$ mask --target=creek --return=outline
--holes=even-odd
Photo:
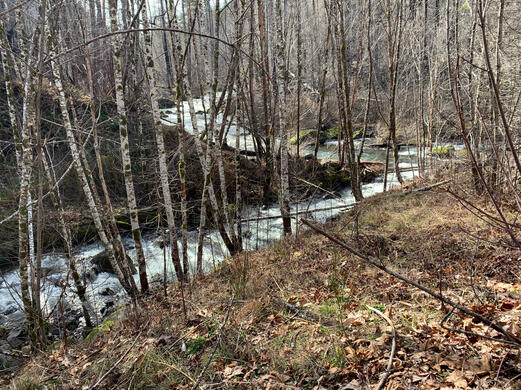
[[[75,255],[80,273],[87,282],[87,295],[95,319],[99,320],[127,297],[115,274],[95,270],[90,260],[104,250],[100,242],[91,244],[75,248]],[[63,291],[62,285],[73,286],[69,273],[68,262],[63,252],[56,251],[45,254],[43,258],[42,300],[45,313],[56,312],[54,308],[62,296],[70,316],[75,316],[77,325],[82,326],[79,301],[74,291],[69,286]],[[248,251],[260,249],[280,239],[282,234],[282,220],[274,217],[280,214],[279,204],[273,204],[268,207],[245,206],[243,213],[244,222],[242,228],[244,249]],[[2,273],[0,280],[0,326],[11,330],[24,320],[20,295],[20,281],[18,269]],[[149,279],[153,284],[163,280],[165,259],[167,278],[170,282],[176,279],[168,248],[163,245],[161,233],[144,235],[143,241]],[[319,194],[303,203],[291,205],[291,212],[295,214],[299,210],[327,209],[306,215],[318,222],[322,222],[343,212],[341,206],[348,206],[355,203],[350,188],[346,187],[337,192],[337,197],[329,197]],[[205,272],[212,271],[228,254],[217,230],[209,230],[205,236],[203,258]],[[418,173],[413,169],[408,169],[417,165],[416,152],[415,147],[403,147],[400,151],[400,168],[407,168],[403,175],[405,180],[411,179]],[[229,146],[235,146],[235,137],[240,136],[241,149],[253,150],[253,142],[250,136],[240,132],[233,124],[229,129],[227,141]],[[385,162],[385,149],[366,147],[361,161]],[[191,270],[195,269],[198,231],[190,231],[188,235],[188,250]],[[362,186],[364,197],[370,196],[383,191],[383,176]],[[336,141],[329,141],[320,146],[318,158],[334,158],[338,145]],[[124,243],[130,257],[135,260],[135,250],[131,237],[124,237]],[[164,110],[163,120],[167,123],[176,123],[175,109]],[[204,121],[204,109],[201,99],[195,101],[198,121]],[[388,183],[392,186],[398,184],[393,173],[388,173]],[[188,117],[185,121],[185,129],[191,130],[192,126]],[[310,153],[313,148],[309,147],[303,149],[302,155]],[[294,215],[292,222],[295,230],[296,219]],[[139,286],[138,275],[134,275],[136,282]]]

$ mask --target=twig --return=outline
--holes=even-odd
[[[497,373],[495,377],[495,381],[497,384],[499,376],[504,362],[507,357],[510,353],[508,350],[502,359],[499,365],[499,367],[497,371]]]
[[[193,383],[197,382],[188,374],[182,370],[178,367],[168,363],[160,361],[154,360],[154,362],[158,363],[167,367],[169,369],[162,373],[164,374],[168,373],[168,371],[173,369],[174,370],[181,374],[191,381]]]
[[[384,386],[392,371],[393,364],[393,360],[395,355],[396,349],[396,331],[394,326],[391,320],[379,310],[370,306],[366,307],[381,317],[391,326],[392,330],[392,344],[388,362],[386,369],[376,389],[377,390],[381,390]]]
[[[143,331],[145,329],[148,327],[148,321],[147,323],[141,330],[134,340],[132,344],[122,356],[113,365],[107,372],[100,377],[96,383],[89,388],[89,390],[95,389],[98,386],[103,382],[106,378],[121,362],[129,353],[133,348],[137,342]]]
[[[291,312],[296,316],[300,317],[305,320],[309,321],[316,322],[312,317],[306,314],[306,313],[295,306],[281,299],[274,297],[277,302],[281,305],[285,307],[287,310]]]
[[[225,316],[224,321],[220,329],[219,334],[214,346],[213,350],[206,364],[191,389],[191,390],[195,390],[198,388],[203,376],[207,370],[212,361],[217,349],[221,339],[226,324],[229,317],[230,312],[234,302],[235,294],[234,294],[231,299]]]
[[[518,344],[505,340],[499,340],[492,337],[461,329],[454,327],[450,327],[445,324],[456,309],[457,308],[453,307],[442,320],[440,323],[441,327],[449,332],[458,333],[465,335],[468,337],[476,337],[492,341],[498,341],[508,345],[516,347]]]
[[[365,255],[350,246],[341,240],[324,231],[305,219],[301,219],[302,222],[316,232],[321,234],[366,262],[375,267],[391,275],[404,282],[417,288],[444,303],[466,314],[475,318],[505,336],[509,340],[493,339],[494,341],[511,345],[521,348],[521,340],[516,337],[502,327],[483,316],[453,301],[446,297],[441,295],[406,277],[382,265],[378,259]]]

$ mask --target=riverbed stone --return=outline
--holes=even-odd
[[[24,329],[20,328],[15,328],[17,329],[12,329],[7,337],[7,343],[13,348],[18,349],[22,346],[26,344],[27,344],[28,340],[25,333]]]
[[[106,302],[104,307],[100,310],[100,315],[101,313],[102,318],[104,318],[111,314],[114,310],[114,303],[113,301],[110,301]]]
[[[94,256],[91,260],[90,259],[91,264],[95,266],[95,273],[105,272],[115,274],[115,272],[109,259],[109,257],[105,250]],[[134,265],[131,270],[133,274],[138,273]],[[128,258],[133,266],[133,262],[127,254],[127,260]]]
[[[17,368],[21,364],[21,360],[15,358],[4,354],[0,352],[0,370],[9,370]]]
[[[103,296],[114,296],[115,294],[115,292],[110,288],[108,287],[106,288],[100,292],[100,295]]]
[[[8,307],[2,314],[6,316],[8,316],[17,311],[18,309],[16,307],[12,306],[10,307]]]

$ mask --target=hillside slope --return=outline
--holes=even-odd
[[[208,276],[196,280],[183,291],[187,313],[185,318],[179,286],[169,285],[167,298],[160,289],[143,301],[138,313],[129,308],[121,308],[83,342],[73,345],[61,345],[32,359],[14,378],[4,378],[4,385],[12,389],[249,389],[374,389],[387,367],[393,337],[392,327],[376,310],[390,320],[396,332],[396,351],[385,389],[519,389],[521,385],[521,361],[517,348],[475,336],[479,333],[491,338],[500,338],[496,332],[464,315],[452,314],[444,326],[472,332],[467,334],[446,331],[440,323],[449,309],[427,295],[387,274],[366,265],[322,236],[307,231],[261,251],[248,253],[221,266]],[[517,337],[521,336],[520,253],[500,244],[500,233],[473,216],[441,189],[424,193],[383,195],[364,201],[359,208],[326,225],[325,229],[365,253],[379,257],[385,265],[499,323]]]

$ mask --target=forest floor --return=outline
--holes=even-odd
[[[85,341],[67,346],[62,344],[33,358],[12,378],[4,378],[4,385],[12,389],[325,389],[375,389],[387,366],[393,338],[392,328],[386,320],[369,307],[379,310],[391,321],[396,333],[396,351],[385,389],[521,389],[521,357],[517,348],[477,336],[446,331],[440,323],[450,309],[433,298],[385,273],[364,263],[323,236],[309,231],[303,231],[271,247],[230,259],[209,275],[198,279],[184,289],[186,318],[178,285],[169,285],[167,298],[161,289],[142,301],[137,314],[129,306],[116,311]],[[430,191],[407,194],[394,192],[365,200],[360,207],[321,227],[366,254],[376,256],[388,267],[495,321],[517,337],[521,337],[521,252],[510,248],[502,242],[502,234],[470,213],[441,188]],[[465,315],[454,314],[445,322],[446,326],[498,339],[499,333]],[[482,206],[487,206],[484,199],[474,199]],[[358,232],[354,228],[357,214]]]

